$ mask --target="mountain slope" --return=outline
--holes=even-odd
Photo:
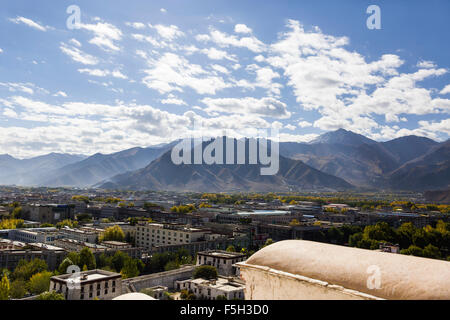
[[[387,151],[388,150],[395,157],[400,164],[403,164],[407,162],[423,155],[427,153],[433,147],[440,144],[428,138],[411,135],[409,136],[402,137],[385,142],[381,143]]]
[[[28,159],[17,159],[7,155],[0,156],[0,184],[6,184],[27,185],[32,184],[34,180],[46,175],[50,171],[82,160],[86,157],[79,155],[75,155],[55,153],[51,153],[46,155],[36,157]]]
[[[106,155],[98,153],[82,161],[68,165],[53,171],[48,175],[52,178],[36,181],[35,184],[50,186],[66,186],[87,187],[118,174],[143,168],[156,158],[169,149],[172,144],[168,144],[157,147],[139,148],[134,148],[111,154]]]
[[[377,142],[362,135],[354,133],[354,132],[343,129],[338,129],[338,130],[326,133],[321,135],[309,143],[313,144],[317,144],[321,143],[326,144],[337,144],[350,146],[354,146],[356,147],[363,144],[372,144]]]
[[[266,192],[271,191],[310,190],[339,190],[348,189],[353,187],[344,180],[322,172],[307,165],[301,161],[290,159],[280,156],[280,168],[277,174],[264,176],[260,174],[261,164],[249,165],[247,156],[245,164],[187,164],[175,165],[172,161],[170,151],[165,153],[146,167],[140,170],[120,175],[101,185],[100,188],[119,189],[149,190],[194,191],[202,192],[207,191],[215,192],[254,191]]]
[[[427,190],[445,189],[450,188],[450,141],[448,141],[437,145],[424,155],[408,162],[403,165],[389,174],[388,178],[390,187],[395,189],[414,190],[422,191]]]

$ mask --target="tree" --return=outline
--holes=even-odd
[[[10,283],[8,278],[6,274],[4,274],[0,282],[0,300],[8,300],[10,295]]]
[[[137,261],[128,257],[129,258],[125,260],[124,266],[121,271],[122,277],[124,279],[128,278],[137,277],[139,274],[139,270],[137,265]]]
[[[68,267],[72,265],[77,265],[68,257],[66,257],[61,263],[58,268],[58,272],[61,274],[66,274],[67,272]]]
[[[123,231],[118,225],[114,225],[114,226],[106,228],[106,229],[103,234],[100,238],[100,241],[119,241],[123,242],[125,238],[125,235]]]
[[[423,250],[423,257],[425,257],[435,259],[441,259],[442,256],[440,251],[438,247],[431,245],[433,244],[428,244]]]
[[[12,281],[10,285],[10,295],[12,299],[20,299],[24,297],[27,292],[26,287],[26,283],[25,281],[21,279],[17,279],[17,280]]]
[[[218,295],[216,298],[216,300],[228,300],[226,296],[224,295]]]
[[[57,293],[53,291],[49,292],[47,291],[42,293],[35,299],[38,300],[65,300],[63,294]]]
[[[89,248],[85,247],[80,251],[79,256],[78,266],[82,269],[85,264],[89,270],[95,269],[96,265],[96,262],[95,257]]]
[[[200,266],[195,269],[193,275],[194,278],[211,279],[217,279],[218,275],[217,269],[213,266],[205,265],[204,266]]]
[[[167,271],[174,270],[179,268],[180,267],[179,263],[176,262],[178,261],[169,261],[165,266],[164,268],[166,272]]]
[[[30,278],[29,285],[29,291],[34,294],[39,294],[49,290],[50,283],[50,279],[52,275],[52,273],[47,271],[43,271],[43,272],[35,274]]]
[[[228,252],[236,252],[236,250],[234,246],[233,245],[229,245],[226,250]]]
[[[409,248],[401,250],[400,252],[401,254],[417,256],[422,257],[423,255],[423,249],[417,246],[413,245],[412,244]]]
[[[265,243],[263,247],[265,247],[270,245],[274,243],[274,241],[270,238],[268,238]]]
[[[111,260],[111,266],[118,272],[120,272],[124,266],[126,261],[129,256],[125,253],[121,251],[116,251]]]
[[[30,261],[22,260],[20,260],[17,266],[12,274],[12,278],[15,280],[17,279],[21,279],[25,281],[28,281],[34,274],[49,270],[48,269],[48,267],[45,261],[40,259],[34,259]]]

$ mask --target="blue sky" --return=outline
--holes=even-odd
[[[308,141],[327,131],[344,128],[381,141],[411,134],[426,136],[440,141],[448,139],[450,132],[449,21],[450,3],[446,1],[258,1],[209,1],[9,1],[4,1],[0,17],[0,151],[19,157],[28,157],[53,152],[92,154],[96,152],[109,153],[136,146],[146,146],[170,141],[195,132],[194,121],[202,124],[209,134],[248,135],[256,128],[278,128],[282,141]],[[381,30],[368,30],[366,7],[375,3],[381,8]],[[81,10],[81,21],[78,29],[68,29],[66,8],[76,4]]]

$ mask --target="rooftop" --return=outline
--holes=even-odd
[[[355,248],[301,240],[288,240],[274,243],[257,252],[246,261],[237,264],[241,270],[241,274],[247,281],[247,290],[246,297],[253,299],[399,299],[423,299],[427,300],[438,299],[450,299],[450,262],[445,261]]]

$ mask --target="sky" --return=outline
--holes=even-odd
[[[77,154],[111,153],[137,146],[144,147],[172,141],[199,132],[193,124],[200,123],[209,135],[249,136],[257,129],[277,128],[281,141],[307,142],[325,132],[342,128],[382,141],[413,134],[444,142],[450,136],[449,18],[450,4],[449,0],[411,1],[402,0],[378,1],[353,0],[341,1],[257,1],[241,0],[147,1],[141,0],[50,1],[5,0],[0,15],[0,153],[25,158],[54,152]],[[381,29],[368,29],[366,22],[371,15],[366,9],[375,3],[380,9]],[[79,22],[73,14],[72,5],[79,7]]]

